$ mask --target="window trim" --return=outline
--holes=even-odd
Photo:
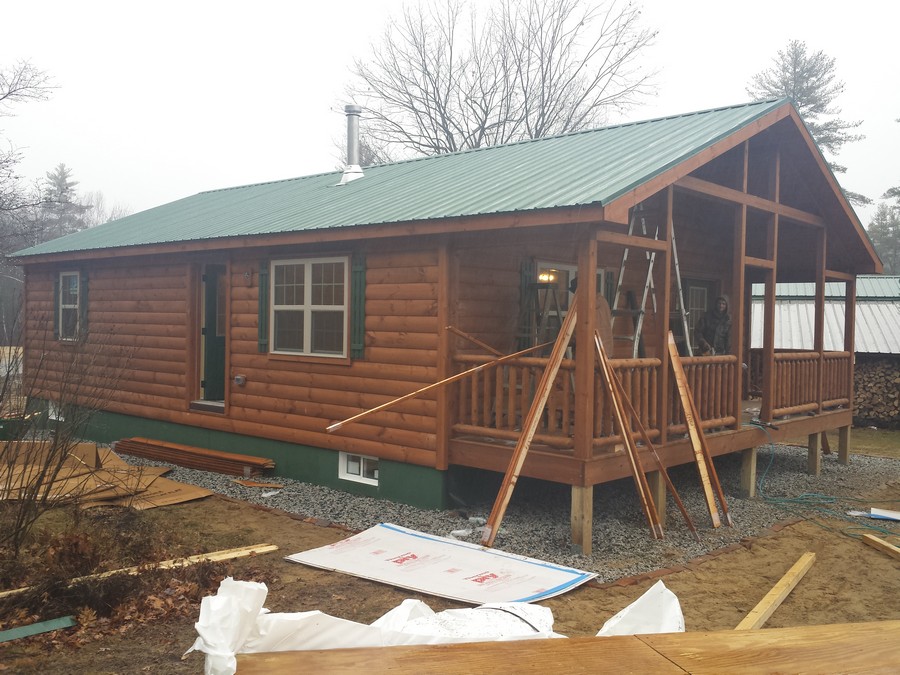
[[[351,258],[345,254],[336,256],[304,257],[270,260],[268,268],[268,318],[267,345],[269,354],[283,356],[298,356],[302,357],[333,360],[338,359],[348,360],[350,353],[351,273]],[[342,327],[343,335],[341,353],[318,352],[312,351],[312,330],[305,331],[303,350],[276,349],[275,319],[277,311],[289,311],[304,312],[304,326],[313,326],[309,316],[320,307],[325,307],[329,311],[342,314]],[[307,304],[312,292],[311,278],[313,265],[321,263],[343,263],[343,304],[323,306]],[[286,306],[280,309],[275,303],[275,292],[276,266],[299,264],[304,265],[304,305],[295,306],[302,309],[290,309]]]
[[[76,270],[60,271],[57,279],[56,306],[56,324],[58,328],[57,340],[65,342],[73,342],[78,340],[81,330],[83,306],[83,289],[82,274]],[[75,304],[64,304],[63,297],[66,287],[64,280],[68,277],[75,277],[75,291],[76,299]],[[75,317],[74,328],[71,335],[64,334],[65,323],[63,319],[64,310],[74,310]]]
[[[339,451],[338,479],[345,480],[375,486],[379,486],[379,458],[372,456]],[[362,475],[362,467],[365,460],[371,461],[375,463],[375,478],[370,478]],[[360,474],[354,474],[347,471],[347,463],[351,458],[355,458],[359,461],[360,469]]]

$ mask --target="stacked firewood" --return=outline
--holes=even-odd
[[[858,358],[855,368],[855,406],[854,418],[856,422],[889,428],[900,428],[900,356],[886,356],[875,358]]]

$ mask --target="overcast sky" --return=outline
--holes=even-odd
[[[379,40],[388,16],[401,10],[403,0],[345,0],[328,3],[257,1],[158,0],[148,3],[57,0],[4,0],[0,14],[0,66],[26,59],[52,76],[57,87],[49,101],[19,105],[16,117],[0,119],[1,134],[23,152],[22,175],[38,179],[62,161],[73,170],[81,192],[101,191],[109,206],[120,203],[135,212],[206,190],[332,171],[339,163],[334,142],[345,134],[342,93],[353,57],[366,57],[370,44]],[[657,95],[619,121],[632,121],[746,102],[745,87],[751,76],[765,68],[790,39],[805,40],[810,51],[821,49],[837,60],[837,72],[847,87],[838,101],[844,120],[863,120],[864,140],[845,148],[837,159],[849,169],[839,180],[848,189],[876,198],[900,180],[900,93],[897,27],[900,23],[900,4],[889,0],[858,0],[854,3],[771,0],[737,3],[720,0],[643,0],[643,23],[660,31],[654,46],[645,51],[645,66],[659,70]],[[867,226],[873,209],[859,209],[860,219]]]

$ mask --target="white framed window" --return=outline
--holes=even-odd
[[[81,298],[80,277],[79,272],[60,272],[59,279],[58,315],[57,317],[59,340],[76,340],[79,332],[80,302]]]
[[[270,270],[271,324],[271,352],[276,353],[301,354],[329,357],[346,357],[348,352],[349,290],[349,260],[346,256],[272,261]]]
[[[341,452],[339,454],[339,478],[341,479],[373,485],[378,485],[379,473],[378,466],[379,462],[378,458],[364,455]]]

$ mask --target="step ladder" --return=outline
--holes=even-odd
[[[627,340],[633,342],[632,358],[638,357],[642,347],[642,332],[646,311],[648,295],[652,300],[653,313],[657,313],[657,301],[653,278],[653,272],[657,251],[645,251],[645,258],[647,262],[647,269],[640,304],[635,307],[631,291],[625,294],[631,306],[627,308],[619,307],[630,248],[625,247],[617,278],[616,288],[611,306],[611,312],[613,325],[618,316],[629,315],[633,317],[634,335],[618,335],[613,338],[617,340]],[[685,337],[686,350],[689,356],[693,355],[683,294],[673,222],[670,217],[669,225],[672,239],[672,251],[675,271],[677,311],[680,317]],[[627,234],[632,236],[639,221],[641,234],[647,237],[646,210],[643,203],[639,203],[632,211]],[[659,239],[659,227],[657,226],[653,236],[654,241]]]
[[[520,333],[519,348],[523,349],[553,340],[556,336],[564,321],[564,315],[559,297],[559,289],[555,283],[535,281],[528,284],[525,301],[520,318]]]

